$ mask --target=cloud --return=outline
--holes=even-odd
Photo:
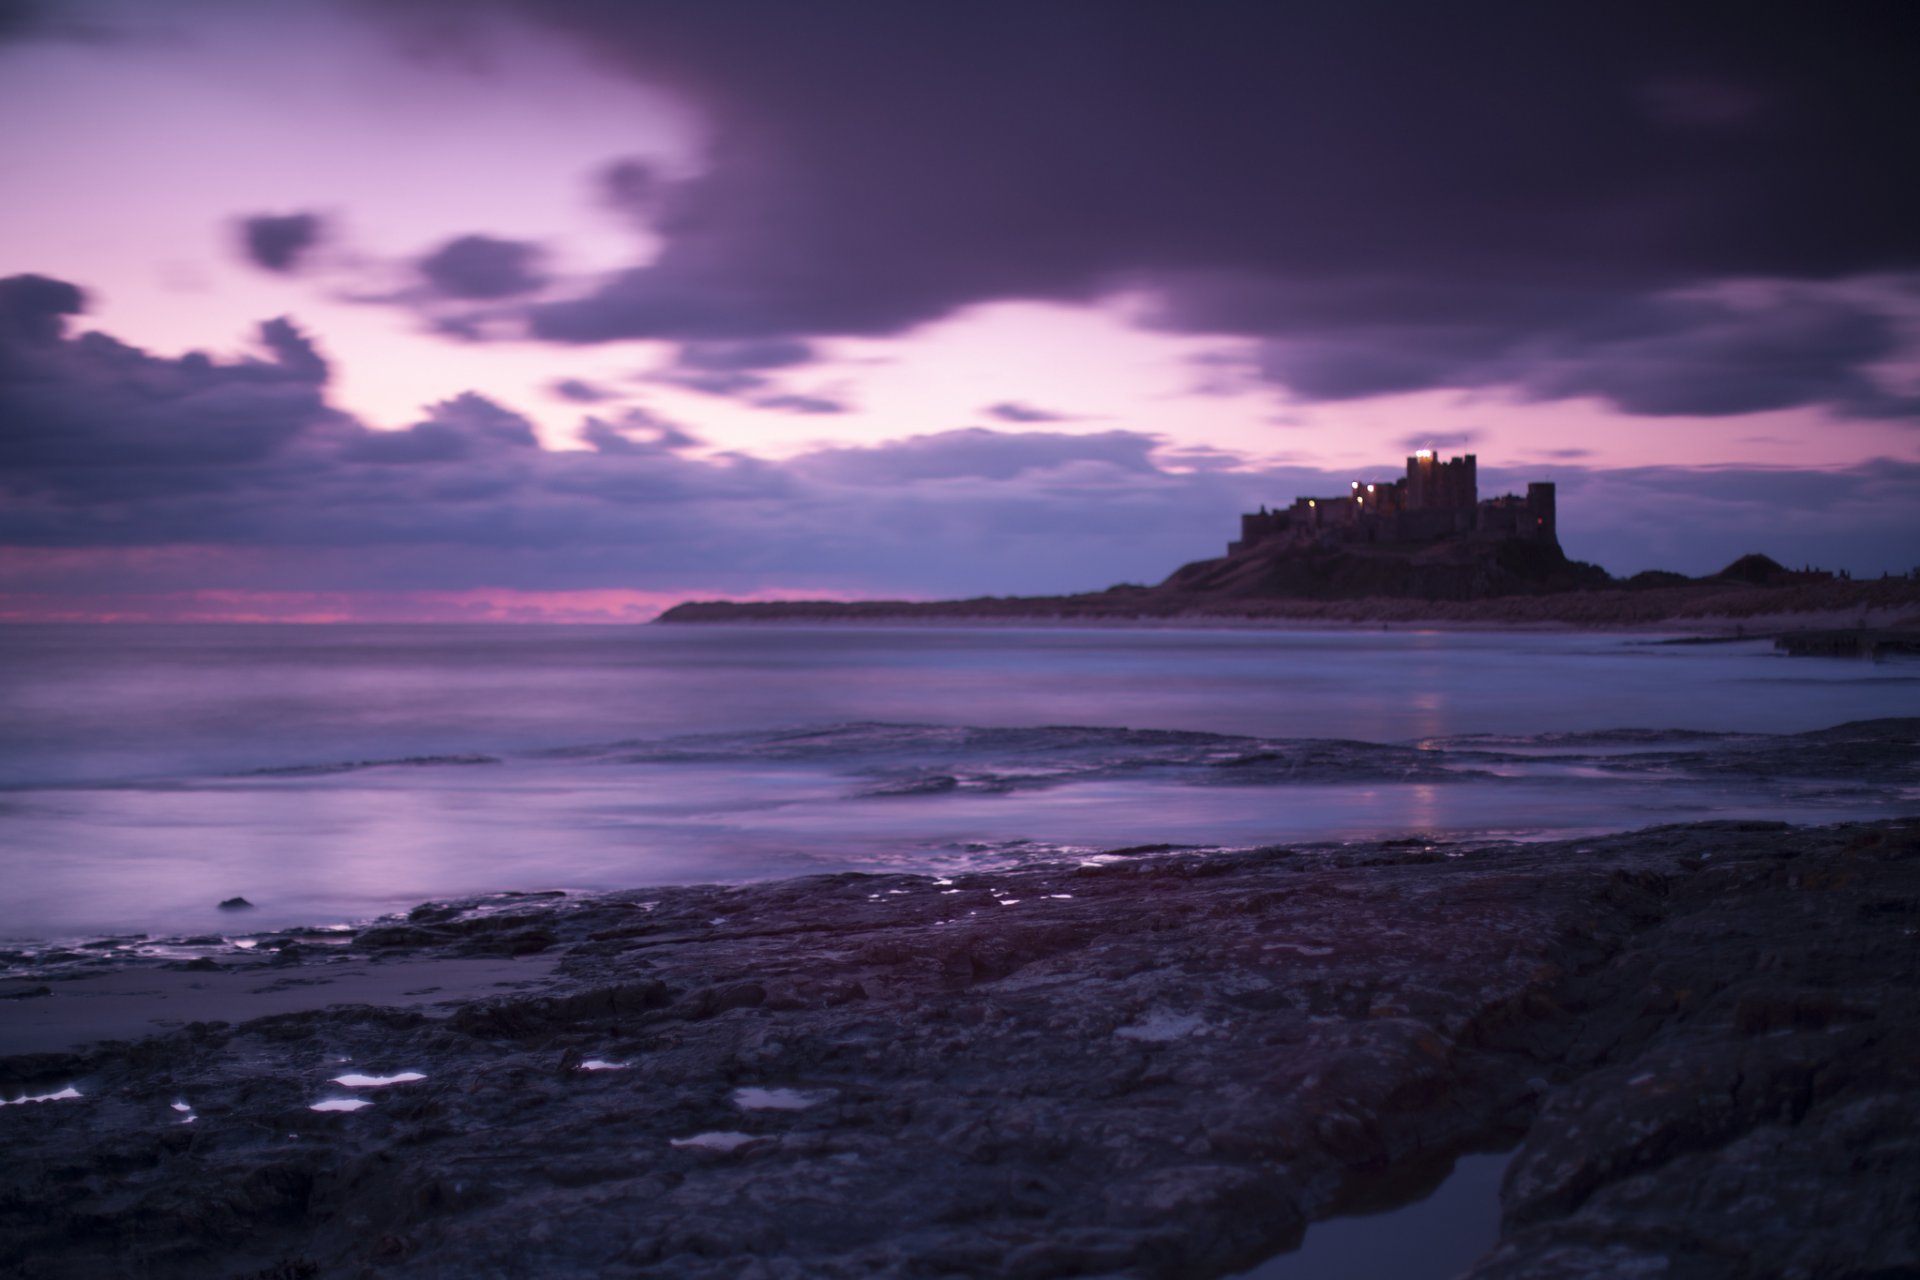
[[[400,431],[360,431],[352,435],[339,454],[344,461],[389,464],[442,463],[463,461],[505,450],[539,449],[537,437],[528,419],[476,393],[468,392],[429,407],[427,418]]]
[[[101,43],[117,40],[122,34],[100,19],[106,15],[69,5],[57,5],[51,0],[0,0],[0,43],[38,39]]]
[[[98,333],[69,333],[80,291],[57,280],[0,280],[0,589],[57,613],[60,599],[98,601],[162,592],[630,591],[711,596],[776,590],[932,596],[1056,592],[1160,578],[1185,561],[1220,554],[1242,511],[1344,486],[1350,476],[1292,467],[1257,468],[1222,450],[1166,450],[1152,434],[966,428],[865,445],[821,446],[782,460],[702,452],[690,431],[642,408],[587,419],[580,434],[590,449],[546,450],[514,409],[471,392],[440,402],[403,430],[378,431],[327,406],[325,360],[291,320],[261,326],[258,355],[159,357]],[[1920,544],[1920,463],[1883,461],[1835,472],[1659,468],[1613,473],[1558,466],[1563,536],[1571,553],[1624,573],[1655,566],[1705,573],[1748,550],[1875,573]],[[1487,491],[1542,477],[1488,469]]]
[[[1781,293],[1755,308],[1710,300],[1658,299],[1593,318],[1586,329],[1558,337],[1515,378],[1527,393],[1542,399],[1594,394],[1628,413],[1652,416],[1717,416],[1822,404],[1859,416],[1920,415],[1920,399],[1884,391],[1865,371],[1902,350],[1891,316],[1808,288]]]
[[[577,378],[563,378],[548,384],[548,390],[563,399],[580,404],[595,404],[614,398],[616,394],[603,387]]]
[[[777,393],[756,398],[750,402],[758,408],[804,415],[835,415],[851,412],[850,405],[839,399],[825,396],[794,393]]]
[[[632,406],[611,422],[590,416],[585,419],[579,433],[580,438],[601,454],[630,454],[668,452],[700,446],[701,441],[679,425],[643,408]]]
[[[1067,421],[1075,420],[1074,416],[1054,412],[1017,402],[1001,402],[987,407],[983,412],[1002,421],[1022,424]]]
[[[713,372],[730,372],[786,368],[808,363],[815,358],[815,351],[809,343],[788,339],[740,342],[705,342],[684,344],[678,351],[675,362],[679,368]]]
[[[31,273],[0,279],[0,341],[40,347],[57,343],[64,333],[65,317],[80,314],[86,305],[84,295],[78,287],[67,282]]]
[[[542,253],[538,245],[470,233],[451,240],[418,261],[417,268],[430,287],[445,298],[470,301],[494,301],[540,291],[548,282],[539,268]]]
[[[846,410],[837,400],[780,392],[765,371],[794,368],[813,361],[818,356],[812,344],[788,338],[735,342],[699,342],[680,345],[669,365],[650,376],[654,381],[718,397],[748,399],[761,407],[804,413],[838,413]]]
[[[1157,437],[1134,432],[1118,431],[1081,435],[1041,432],[1003,433],[977,427],[905,438],[875,446],[822,448],[796,460],[795,466],[806,474],[862,485],[962,478],[1004,480],[1078,464],[1092,464],[1138,475],[1156,471],[1150,456],[1158,443]]]
[[[66,318],[82,312],[82,291],[65,282],[29,275],[0,280],[0,466],[11,472],[20,492],[33,489],[45,471],[74,472],[77,491],[103,484],[106,472],[170,466],[205,478],[206,471],[269,459],[305,431],[337,420],[322,398],[328,368],[309,339],[285,318],[261,324],[258,337],[267,357],[221,361],[197,352],[174,359],[156,357],[97,332],[67,337]]]
[[[43,29],[49,18],[45,5],[38,0],[0,0],[0,40],[21,38]]]
[[[1650,567],[1698,575],[1714,572],[1742,554],[1758,551],[1798,567],[1850,568],[1858,577],[1912,570],[1913,548],[1920,545],[1920,463],[1879,459],[1835,471],[1805,471],[1731,466],[1710,468],[1656,467],[1601,471],[1556,467],[1561,535],[1570,555],[1599,560],[1621,576]]]
[[[604,204],[644,224],[650,222],[655,215],[669,187],[653,165],[638,158],[624,158],[610,163],[594,176]]]
[[[246,256],[255,265],[270,272],[289,273],[297,269],[301,260],[323,237],[324,224],[320,216],[309,211],[282,215],[262,214],[243,218],[240,223],[241,246]]]
[[[1920,149],[1910,57],[1919,19],[1899,6],[1848,5],[1812,25],[1788,13],[1748,13],[1738,25],[1684,5],[1623,25],[1584,5],[1440,13],[1421,6],[1220,6],[1198,22],[1151,5],[983,3],[936,16],[916,6],[619,5],[603,0],[516,0],[523,18],[576,36],[603,62],[676,91],[703,113],[712,145],[702,174],[676,182],[638,164],[610,169],[601,184],[624,209],[644,210],[650,257],[570,298],[545,298],[521,308],[529,333],[552,342],[727,341],[894,335],[996,298],[1085,302],[1122,292],[1159,299],[1154,321],[1170,329],[1266,341],[1265,376],[1304,400],[1523,381],[1536,396],[1602,395],[1633,414],[1679,412],[1669,406],[1822,403],[1844,413],[1906,412],[1860,391],[1872,329],[1886,309],[1856,297],[1854,315],[1774,338],[1803,342],[1812,368],[1785,380],[1768,373],[1776,342],[1727,334],[1733,318],[1674,299],[1717,281],[1823,284],[1894,276],[1920,265],[1920,173],[1900,161]],[[1595,333],[1635,309],[1652,342],[1671,343],[1665,369]]]

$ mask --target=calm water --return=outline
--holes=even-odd
[[[1837,820],[1920,808],[1912,767],[1842,768],[1819,743],[1781,737],[1855,720],[1920,715],[1920,664],[1785,660],[1762,643],[1658,647],[1642,637],[1472,633],[933,629],[174,626],[0,628],[0,937],[30,940],[116,933],[193,934],[240,927],[213,904],[239,894],[258,904],[244,928],[363,918],[437,897],[505,889],[741,880],[825,870],[1001,865],[1153,842],[1218,845],[1335,840],[1394,834],[1551,836],[1724,815]]]

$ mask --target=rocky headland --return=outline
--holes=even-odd
[[[481,1277],[1224,1276],[1294,1245],[1307,1222],[1422,1194],[1460,1153],[1518,1147],[1503,1193],[1503,1238],[1475,1278],[1910,1276],[1920,1261],[1920,819],[1816,828],[1726,821],[1555,843],[1450,844],[1437,840],[1245,851],[1142,849],[988,875],[833,875],[761,885],[433,903],[341,938],[271,937],[141,973],[160,992],[220,981],[300,996],[305,1008],[0,1057],[0,1273],[24,1277]],[[0,1017],[47,1032],[98,978],[53,970],[0,987]],[[453,967],[479,965],[513,985],[435,993]]]
[[[1229,557],[1187,565],[1156,586],[1121,584],[1102,591],[1046,597],[991,597],[938,601],[873,600],[687,601],[663,612],[662,623],[929,623],[940,624],[1061,622],[1085,625],[1187,625],[1534,627],[1610,630],[1659,629],[1708,634],[1761,636],[1813,629],[1886,632],[1909,641],[1920,638],[1920,578],[1857,580],[1788,571],[1766,557],[1748,556],[1703,579],[1655,571],[1615,580],[1596,567],[1530,553],[1503,568],[1498,545],[1442,544],[1440,558],[1422,570],[1418,555],[1378,550],[1341,549],[1307,554],[1256,547]]]

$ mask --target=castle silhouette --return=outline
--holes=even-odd
[[[1422,450],[1406,459],[1406,476],[1389,482],[1352,481],[1349,493],[1334,497],[1299,497],[1286,509],[1242,514],[1240,539],[1228,545],[1229,556],[1255,546],[1333,547],[1343,544],[1416,544],[1457,539],[1492,542],[1516,538],[1549,545],[1558,551],[1555,486],[1551,483],[1529,483],[1525,497],[1509,494],[1483,500],[1478,498],[1476,454],[1440,461],[1432,450]]]

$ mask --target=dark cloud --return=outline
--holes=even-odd
[[[771,384],[771,380],[757,373],[742,371],[707,371],[670,366],[650,376],[653,381],[722,398],[744,397],[767,389]]]
[[[436,292],[447,298],[472,301],[499,300],[535,292],[546,286],[547,279],[538,267],[543,255],[538,245],[480,235],[465,235],[451,240],[417,262],[419,273]]]
[[[259,340],[270,358],[222,362],[196,352],[174,359],[156,357],[99,332],[66,337],[65,319],[82,311],[82,292],[70,284],[37,275],[0,279],[0,464],[27,486],[41,469],[77,469],[95,478],[79,482],[84,488],[109,469],[135,467],[215,468],[257,462],[275,454],[305,430],[336,420],[322,398],[328,368],[309,340],[289,320],[271,320],[260,327]]]
[[[66,317],[79,314],[85,309],[85,296],[78,287],[67,282],[31,273],[0,279],[0,342],[36,346],[56,344],[63,336]]]
[[[1629,413],[1659,416],[1735,414],[1821,404],[1861,416],[1920,415],[1920,399],[1886,392],[1865,371],[1901,351],[1899,334],[1891,317],[1854,303],[1803,291],[1754,306],[1687,300],[1660,301],[1599,316],[1583,330],[1552,339],[1547,358],[1515,371],[1514,381],[1539,399],[1593,394]]]
[[[759,408],[803,415],[830,415],[843,414],[851,411],[850,406],[842,400],[825,396],[797,393],[775,393],[754,399],[752,403]]]
[[[1920,415],[1920,400],[1885,390],[1869,371],[1903,350],[1899,325],[1890,310],[1842,293],[1810,286],[1769,287],[1761,297],[1666,296],[1646,299],[1570,298],[1556,316],[1517,313],[1503,320],[1382,326],[1328,322],[1311,333],[1267,341],[1257,358],[1262,372],[1306,400],[1336,400],[1437,387],[1511,387],[1536,400],[1594,396],[1627,413],[1651,416],[1720,416],[1819,405],[1859,417]]]
[[[122,38],[123,34],[103,19],[106,15],[96,12],[91,14],[76,6],[51,0],[0,0],[0,43],[38,39],[93,43],[108,43]]]
[[[764,371],[793,368],[813,361],[817,355],[810,343],[789,339],[770,339],[753,341],[685,343],[678,348],[670,365],[652,375],[653,380],[709,395],[728,398],[752,398],[760,406],[796,412],[836,413],[845,407],[825,398],[800,396],[780,392]]]
[[[1009,480],[1026,474],[1085,464],[1143,475],[1157,471],[1150,457],[1158,442],[1154,436],[1124,431],[1079,435],[1043,432],[1007,433],[971,428],[906,438],[874,446],[825,448],[804,456],[796,464],[807,474],[855,484],[895,484],[904,482],[949,479]]]
[[[463,461],[505,450],[537,449],[540,444],[529,420],[478,394],[471,391],[430,407],[427,418],[400,431],[357,431],[339,452],[345,461],[387,464],[439,463]]]
[[[987,407],[983,412],[1002,421],[1024,424],[1075,420],[1073,416],[1054,412],[1017,402],[1002,402]]]
[[[654,167],[642,159],[626,158],[609,163],[595,177],[602,200],[610,207],[642,223],[650,222],[658,211],[661,202],[669,187]]]
[[[1812,21],[1790,8],[1657,6],[1624,21],[1613,5],[1503,2],[1460,9],[1374,1],[1345,5],[1215,4],[1201,16],[1146,3],[1064,0],[1042,6],[984,1],[959,12],[849,0],[824,6],[736,0],[698,6],[516,0],[526,18],[577,35],[602,59],[681,94],[705,112],[713,147],[704,175],[671,185],[639,167],[608,183],[646,206],[661,252],[584,296],[529,306],[531,332],[553,341],[724,340],[894,334],[992,298],[1086,301],[1119,288],[1160,296],[1166,326],[1274,340],[1265,373],[1304,398],[1340,398],[1530,372],[1536,335],[1578,354],[1583,335],[1625,306],[1665,307],[1674,324],[1718,329],[1722,319],[1671,300],[1723,279],[1826,282],[1920,269],[1920,91],[1911,72],[1920,8],[1843,0]],[[1703,338],[1666,372],[1535,379],[1534,394],[1602,394],[1635,412],[1681,405],[1831,403],[1844,411],[1878,411],[1847,384],[1865,375],[1824,329],[1808,336],[1826,369],[1739,395],[1732,382],[1767,378],[1767,344]]]
[[[44,28],[50,16],[46,5],[40,0],[0,0],[0,40],[17,39],[36,33]]]
[[[816,357],[810,343],[792,340],[764,340],[743,342],[706,342],[684,344],[677,353],[675,362],[680,368],[713,372],[726,372],[786,368],[808,363]]]
[[[634,407],[628,409],[611,422],[595,417],[586,418],[579,433],[580,438],[602,454],[634,454],[669,452],[698,446],[702,442],[679,425],[644,408]]]
[[[514,410],[472,393],[440,403],[403,431],[374,431],[325,405],[325,362],[290,321],[261,326],[261,358],[158,357],[97,333],[67,334],[79,292],[55,280],[0,281],[0,543],[0,589],[59,595],[160,590],[365,591],[624,588],[736,593],[770,587],[941,595],[1072,590],[1160,577],[1185,561],[1220,553],[1242,510],[1341,487],[1351,478],[1298,467],[1254,471],[1225,451],[1161,449],[1158,438],[1136,432],[950,431],[865,446],[821,447],[781,461],[697,451],[692,433],[642,408],[587,420],[584,450],[546,450]],[[1821,474],[1748,468],[1482,472],[1488,492],[1547,477],[1560,483],[1563,536],[1570,552],[1624,573],[1655,566],[1705,573],[1750,550],[1875,573],[1920,543],[1920,464],[1886,461]]]
[[[1858,576],[1920,568],[1920,470],[1920,463],[1882,459],[1830,472],[1732,466],[1712,468],[1653,467],[1606,471],[1556,467],[1561,525],[1569,554],[1599,561],[1622,576],[1651,567],[1698,575],[1714,572],[1742,554],[1758,551],[1799,567],[1849,568]],[[1516,488],[1523,476],[1494,472],[1493,480]]]
[[[278,273],[287,273],[296,269],[302,257],[319,242],[325,227],[320,216],[309,211],[282,215],[254,215],[240,220],[240,235],[243,251],[251,262],[262,269]]]
[[[308,337],[288,318],[282,317],[261,323],[259,330],[261,343],[275,358],[279,366],[290,376],[316,384],[327,381],[330,372],[328,364]]]
[[[576,378],[564,378],[548,384],[548,390],[563,399],[580,404],[597,404],[616,397],[614,393],[598,385]]]

